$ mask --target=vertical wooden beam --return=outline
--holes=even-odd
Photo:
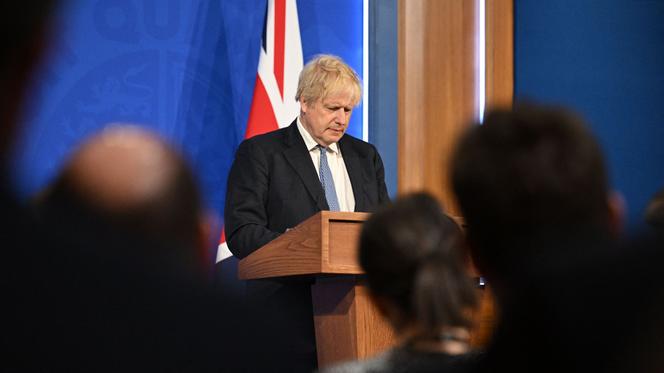
[[[417,0],[413,1],[400,0],[398,4],[398,145],[398,194],[423,189],[425,184],[423,161],[425,157],[426,136],[425,111],[421,109],[425,78],[427,71],[424,61],[425,49],[425,29],[422,25],[424,21],[426,11],[424,1]]]
[[[486,108],[511,105],[513,98],[514,75],[513,68],[514,12],[513,0],[487,0],[486,7]]]
[[[477,117],[477,85],[479,77],[477,20],[478,16],[477,1],[465,0],[398,0],[398,62],[399,66],[398,99],[398,129],[399,133],[398,190],[400,194],[416,191],[428,191],[438,197],[452,215],[459,215],[452,193],[448,173],[450,156],[457,139],[466,126]],[[485,5],[486,107],[511,105],[513,93],[513,0],[485,0]]]
[[[425,190],[438,197],[452,215],[460,215],[455,207],[447,172],[449,159],[456,139],[470,121],[475,118],[477,97],[476,88],[477,77],[476,56],[476,1],[442,0],[399,0],[399,7],[399,156],[399,193]]]

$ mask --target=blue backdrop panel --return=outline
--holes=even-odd
[[[588,0],[515,0],[515,97],[567,105],[582,113],[591,124],[605,151],[614,187],[624,193],[628,206],[629,228],[636,229],[642,225],[642,213],[647,201],[658,188],[664,187],[664,145],[664,127],[661,123],[664,116],[664,26],[664,1]]]
[[[30,196],[45,186],[57,173],[66,159],[80,142],[111,122],[132,122],[158,132],[188,156],[200,179],[206,200],[221,222],[227,176],[235,149],[244,136],[256,76],[261,38],[268,0],[230,0],[224,1],[190,0],[72,0],[63,11],[50,56],[37,80],[30,105],[26,108],[25,131],[16,149],[14,171],[17,188],[23,196]],[[332,53],[342,57],[362,75],[362,2],[354,0],[298,1],[299,20],[305,61],[319,53]],[[349,133],[362,138],[361,106],[352,118]]]
[[[398,115],[398,59],[397,0],[392,0],[370,1],[370,28],[369,32],[370,46],[370,64],[369,71],[370,79],[369,136],[369,141],[375,145],[381,154],[385,169],[385,179],[389,194],[391,198],[396,198],[397,192],[398,141],[397,137],[398,129],[397,119]]]
[[[304,60],[307,61],[317,54],[324,53],[331,53],[342,58],[362,77],[363,67],[363,0],[318,0],[314,1],[306,0],[299,0],[298,4],[299,18]],[[362,118],[363,102],[353,112],[349,126],[348,133],[362,139]]]

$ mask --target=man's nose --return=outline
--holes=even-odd
[[[346,113],[344,108],[339,108],[341,109],[336,110],[335,115],[335,121],[338,123],[342,124],[346,124]]]

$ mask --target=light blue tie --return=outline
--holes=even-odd
[[[326,148],[319,145],[318,146],[320,153],[320,161],[319,165],[320,181],[324,189],[325,194],[328,205],[330,211],[339,211],[339,205],[333,178],[328,163],[326,155]]]

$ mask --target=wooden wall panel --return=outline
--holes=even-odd
[[[514,80],[513,75],[513,23],[513,0],[487,0],[486,7],[486,107],[503,106],[512,105]]]
[[[399,193],[426,190],[438,197],[453,215],[459,215],[454,205],[447,173],[447,165],[452,148],[457,138],[469,121],[476,116],[476,83],[477,79],[476,62],[476,1],[442,0],[400,0],[399,5],[399,166],[398,186]]]
[[[460,215],[455,203],[448,175],[450,156],[457,139],[469,123],[477,118],[478,108],[477,85],[479,77],[478,60],[478,1],[466,0],[399,0],[398,33],[399,58],[398,129],[399,133],[398,188],[399,194],[423,190],[431,192],[443,203],[452,215]],[[486,8],[485,24],[486,36],[486,107],[511,104],[513,94],[513,0],[485,0]]]

